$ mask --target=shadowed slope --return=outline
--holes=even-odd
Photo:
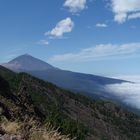
[[[74,94],[71,92],[61,89],[54,85],[50,83],[40,80],[29,75],[24,73],[16,74],[0,66],[0,71],[1,83],[6,82],[6,88],[1,88],[0,93],[0,106],[5,112],[9,112],[8,113],[7,117],[4,112],[3,115],[8,119],[13,120],[17,119],[24,122],[24,119],[28,120],[33,117],[40,125],[44,125],[46,122],[50,122],[53,126],[60,127],[58,130],[64,134],[69,134],[73,137],[77,137],[77,140],[94,140],[92,139],[101,140],[105,139],[114,140],[140,140],[140,126],[139,117],[109,102],[91,100],[83,96],[78,94]],[[17,98],[9,98],[9,95]]]

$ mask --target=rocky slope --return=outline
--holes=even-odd
[[[43,128],[44,131],[45,124],[51,123],[55,128],[59,127],[58,131],[65,135],[70,134],[71,139],[72,138],[76,137],[77,140],[136,140],[140,140],[140,119],[138,116],[123,109],[110,102],[99,101],[91,100],[85,97],[62,89],[50,83],[40,80],[29,75],[25,73],[21,73],[17,74],[1,66],[0,69],[0,125],[3,126],[4,118],[8,121],[13,122],[17,122],[17,121],[21,124],[20,131],[23,134],[27,136],[27,140],[30,138],[32,128],[37,127],[38,129]],[[2,130],[0,130],[1,135],[2,134]],[[30,123],[34,121],[36,123]],[[30,121],[32,117],[32,121]]]

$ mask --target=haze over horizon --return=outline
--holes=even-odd
[[[140,42],[139,38],[140,34],[139,30],[140,26],[140,0],[123,0],[123,2],[119,0],[109,0],[105,1],[103,0],[99,1],[95,0],[78,0],[80,1],[67,0],[53,1],[55,0],[47,1],[43,0],[37,1],[30,0],[30,1],[25,0],[21,2],[17,0],[10,1],[6,0],[1,2],[0,9],[0,15],[1,19],[0,28],[1,31],[0,36],[0,63],[7,62],[18,56],[26,53],[31,55],[59,68],[78,72],[94,74],[113,77],[111,76],[130,75],[140,75],[140,67],[139,63],[140,57]]]

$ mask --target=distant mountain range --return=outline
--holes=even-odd
[[[78,92],[87,96],[103,99],[115,99],[116,101],[116,97],[105,90],[104,86],[108,84],[115,84],[125,82],[127,82],[123,80],[115,79],[104,77],[88,74],[79,73],[63,70],[62,70],[51,65],[43,61],[33,57],[27,54],[26,54],[18,57],[7,63],[3,64],[3,66],[14,71],[15,72],[25,72],[30,74],[36,77],[52,83],[62,88],[70,90],[74,92]]]
[[[26,71],[35,71],[33,70],[37,71],[41,71],[51,69],[55,69],[54,67],[45,62],[31,56],[27,54],[23,55],[22,55],[16,58],[5,64],[2,64],[6,67],[7,67],[12,70],[17,72]]]
[[[25,73],[21,73],[17,74],[1,66],[0,67],[0,137],[6,135],[13,135],[15,138],[15,134],[22,136],[26,140],[40,140],[49,139],[46,134],[50,133],[55,133],[55,138],[52,140],[67,140],[59,137],[55,131],[49,133],[50,129],[46,130],[46,126],[48,123],[57,128],[59,127],[58,131],[65,135],[69,134],[71,138],[77,137],[75,140],[140,140],[140,117],[110,102],[98,100],[91,99],[86,97],[79,94],[75,94],[69,91],[60,88],[52,84],[39,79]],[[7,137],[3,140],[9,140]],[[30,58],[30,56],[25,56]]]
[[[111,84],[115,84],[125,82],[127,82],[123,80],[115,79],[104,77],[88,74],[79,73],[63,70],[62,70],[51,65],[43,61],[33,57],[27,54],[26,54],[18,57],[7,63],[3,64],[3,66],[16,72],[26,72],[36,77],[52,83],[58,86],[75,92],[79,92],[82,94],[96,98],[114,99],[115,97],[107,92],[104,88],[105,85]]]

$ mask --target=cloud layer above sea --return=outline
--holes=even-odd
[[[106,85],[105,88],[106,90],[117,97],[124,103],[127,105],[128,105],[137,109],[140,109],[140,75],[136,76],[124,76],[114,77],[117,78],[122,79],[130,81],[133,81],[131,82],[126,83],[128,82],[126,82],[119,84],[114,84]]]

